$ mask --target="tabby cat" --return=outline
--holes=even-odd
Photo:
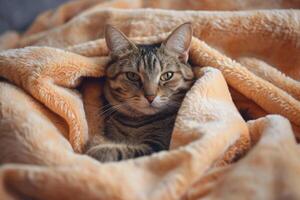
[[[102,112],[110,113],[105,116],[104,122],[105,126],[104,130],[105,142],[95,145],[88,149],[87,154],[102,162],[123,160],[151,154],[159,151],[168,149],[176,115],[182,101],[187,91],[191,86],[194,81],[194,75],[191,67],[188,63],[188,53],[192,36],[192,27],[190,23],[185,23],[176,28],[163,43],[151,45],[138,45],[129,40],[124,34],[115,28],[108,25],[105,32],[105,37],[112,61],[108,67],[106,73],[106,78],[104,86],[104,96],[106,100],[106,104],[103,108]]]

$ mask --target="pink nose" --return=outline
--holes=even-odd
[[[155,95],[149,95],[145,96],[149,103],[151,104],[155,98]]]

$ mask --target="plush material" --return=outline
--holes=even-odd
[[[26,33],[21,35],[9,33],[0,38],[0,54],[0,154],[0,199],[185,199],[244,199],[272,199],[277,198],[296,199],[300,198],[298,187],[300,183],[300,170],[299,147],[295,140],[300,137],[300,77],[300,10],[279,10],[221,11],[199,11],[195,9],[223,9],[272,8],[299,7],[298,1],[271,1],[267,4],[261,5],[258,0],[238,1],[227,0],[218,7],[216,1],[210,0],[203,8],[201,3],[185,2],[184,9],[192,8],[197,11],[180,11],[156,9],[135,9],[142,7],[157,7],[172,9],[183,8],[181,1],[150,1],[117,1],[101,3],[95,1],[70,3],[49,14],[42,14]],[[116,26],[137,43],[149,44],[162,41],[173,28],[186,21],[191,21],[195,30],[189,55],[195,73],[198,79],[187,94],[178,113],[171,141],[171,150],[157,153],[152,155],[120,162],[104,164],[84,155],[87,139],[96,134],[100,134],[103,124],[99,113],[102,103],[100,99],[106,67],[110,60],[103,36],[103,27],[108,23]],[[78,12],[69,13],[68,8],[78,8]],[[241,114],[252,120],[246,121],[242,118]],[[48,20],[52,20],[51,25],[45,26]],[[11,43],[6,38],[15,38]]]

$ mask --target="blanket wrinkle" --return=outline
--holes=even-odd
[[[244,67],[238,63],[228,58],[206,45],[205,43],[198,40],[194,40],[191,49],[194,49],[193,45],[195,45],[197,49],[196,51],[191,51],[191,58],[193,59],[193,63],[201,63],[204,65],[212,66],[216,67],[222,71],[230,86],[234,88],[241,93],[252,100],[260,106],[270,113],[277,113],[287,117],[293,122],[300,125],[300,106],[297,100],[291,97],[289,94],[259,77],[255,76]],[[262,100],[261,96],[265,96]],[[211,59],[204,59],[208,57]],[[247,91],[246,88],[250,88]]]
[[[82,152],[88,137],[87,124],[82,103],[75,92],[71,90],[65,90],[60,86],[72,88],[78,85],[81,77],[88,76],[98,76],[104,73],[103,66],[107,64],[110,59],[104,58],[88,58],[84,57],[57,49],[46,47],[36,48],[38,47],[28,47],[23,49],[19,49],[15,51],[9,50],[0,54],[1,59],[0,64],[1,65],[0,72],[4,78],[10,80],[19,86],[24,88],[28,92],[37,99],[44,103],[47,107],[66,120],[69,125],[69,140],[76,152]],[[12,62],[17,58],[19,58],[17,62]],[[22,68],[19,68],[22,64],[26,65]],[[71,105],[75,106],[75,108],[69,106]]]
[[[185,1],[139,0],[130,1],[124,0],[105,1],[99,0],[76,0],[65,4],[54,10],[42,13],[24,34],[13,32],[0,36],[0,199],[125,199],[167,199],[242,199],[246,197],[250,199],[300,199],[298,187],[300,178],[299,144],[295,141],[300,139],[300,68],[300,19],[299,2],[293,0],[271,1],[248,0],[244,1],[232,0]],[[188,21],[192,22],[194,33],[189,54],[189,59],[197,80],[185,97],[178,112],[172,135],[170,150],[157,153],[147,156],[114,163],[101,163],[84,154],[87,141],[95,136],[102,143],[103,118],[99,114],[102,104],[103,86],[106,67],[110,61],[103,34],[104,26],[108,23],[117,27],[136,43],[143,44],[159,43],[178,25]]]
[[[285,91],[299,101],[300,99],[300,85],[299,81],[297,81],[289,77],[284,74],[263,61],[254,58],[244,57],[239,59],[238,58],[239,64],[240,63],[256,75],[265,80],[270,82],[274,85],[278,86],[280,88]]]
[[[273,115],[253,121],[249,122],[249,125],[255,125],[251,127],[259,130],[262,138],[254,149],[243,159],[234,165],[224,168],[218,168],[210,172],[192,187],[186,194],[186,199],[198,199],[200,198],[217,199],[223,198],[228,199],[243,199],[245,195],[255,199],[272,199],[277,198],[298,199],[298,190],[296,191],[297,186],[293,184],[299,180],[295,179],[290,183],[291,177],[285,176],[289,173],[292,173],[298,171],[295,167],[299,166],[299,160],[293,160],[286,157],[286,154],[293,155],[299,151],[298,146],[294,140],[292,131],[290,125],[287,120],[282,118],[283,117]],[[282,176],[275,176],[275,174],[283,174],[281,173],[287,173]],[[263,170],[266,166],[270,166],[267,171]],[[217,181],[217,185],[210,183],[216,180]],[[281,193],[280,190],[287,191],[295,191]],[[285,121],[278,126],[274,124]],[[214,190],[215,186],[219,188],[218,190]],[[260,177],[256,177],[258,172]],[[265,189],[267,185],[269,188]],[[271,176],[268,174],[274,174]],[[232,184],[233,182],[238,184]]]
[[[89,8],[95,9],[111,7],[126,8],[132,8],[134,3],[135,7],[154,8],[172,9],[179,10],[244,10],[255,9],[286,8],[284,9],[293,8],[300,8],[300,3],[296,1],[290,0],[279,1],[275,0],[265,1],[255,0],[251,0],[240,2],[239,0],[235,0],[220,2],[215,3],[215,0],[206,1],[200,2],[188,0],[183,2],[179,0],[173,1],[175,0],[160,1],[162,0],[154,0],[150,1],[146,0],[131,0],[130,2],[122,0],[117,0],[105,2],[102,0],[87,0],[83,1],[79,0],[75,0],[64,4],[54,11],[52,10],[43,13],[39,15],[33,23],[23,35],[26,36],[40,32],[45,31],[63,24],[67,22],[74,17],[80,13],[84,11],[89,11]]]

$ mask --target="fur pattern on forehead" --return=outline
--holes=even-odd
[[[187,63],[183,62],[166,48],[163,44],[155,44],[153,45],[137,45],[137,48],[133,50],[127,50],[126,54],[121,57],[116,57],[108,68],[106,74],[108,77],[112,77],[119,73],[128,71],[132,71],[137,73],[144,72],[152,72],[156,71],[156,73],[162,73],[168,70],[181,71],[185,79],[191,79],[192,74],[190,72],[192,67]]]

